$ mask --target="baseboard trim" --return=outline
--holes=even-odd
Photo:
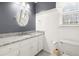
[[[43,49],[39,51],[35,56],[37,56],[41,53],[40,52],[44,51],[50,54],[52,54],[50,52],[46,51]]]

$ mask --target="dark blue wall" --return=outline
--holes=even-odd
[[[36,3],[32,2],[28,2],[30,5],[30,13],[31,11],[30,18],[28,24],[24,27],[20,27],[17,23],[15,17],[17,13],[20,9],[19,10],[19,6],[16,7],[18,8],[14,7],[13,6],[14,3],[10,2],[0,2],[0,33],[14,32],[27,31],[32,31],[30,30],[35,31],[36,27],[35,28],[36,24],[35,19],[35,14],[42,11],[52,9],[56,7],[56,2],[40,2]]]
[[[36,13],[47,10],[51,9],[56,8],[56,2],[39,2],[37,3],[36,4]]]
[[[13,32],[26,31],[35,30],[35,9],[34,11],[35,7],[33,2],[29,2],[31,8],[30,11],[31,11],[30,18],[28,24],[24,27],[20,27],[17,23],[15,18],[17,11],[19,11],[19,7],[18,5],[17,8],[16,8],[12,6],[14,3],[8,2],[0,2],[0,33]],[[17,10],[17,9],[18,9],[18,10]]]

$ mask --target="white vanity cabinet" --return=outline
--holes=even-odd
[[[16,38],[17,39],[17,41],[14,41],[7,44],[2,45],[2,46],[0,45],[0,56],[33,56],[40,52],[39,51],[41,51],[43,49],[43,40],[44,40],[44,35],[43,34],[39,34],[34,36],[34,35],[32,36],[31,35],[28,38],[27,36],[24,36],[24,37],[22,36],[22,37],[21,36],[19,36]],[[11,37],[7,39],[12,39]],[[20,39],[20,37],[22,38]],[[5,40],[6,40],[6,37]],[[23,38],[22,37],[23,37]],[[15,40],[15,39],[14,39]]]

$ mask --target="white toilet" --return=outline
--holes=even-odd
[[[54,49],[55,49],[57,48],[60,52],[60,56],[70,56],[65,53],[64,52],[63,48],[65,48],[61,46],[65,43],[61,41],[54,41],[53,44]],[[54,53],[57,51],[55,50],[54,50],[55,52],[53,52],[53,54],[55,56],[57,55],[55,54]]]

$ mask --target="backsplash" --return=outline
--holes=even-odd
[[[45,34],[44,33],[43,31],[22,31],[24,32],[19,32],[7,33],[0,34],[0,38],[4,38],[9,37],[18,36],[31,35],[32,36],[36,34],[36,33],[40,34],[39,33]]]

